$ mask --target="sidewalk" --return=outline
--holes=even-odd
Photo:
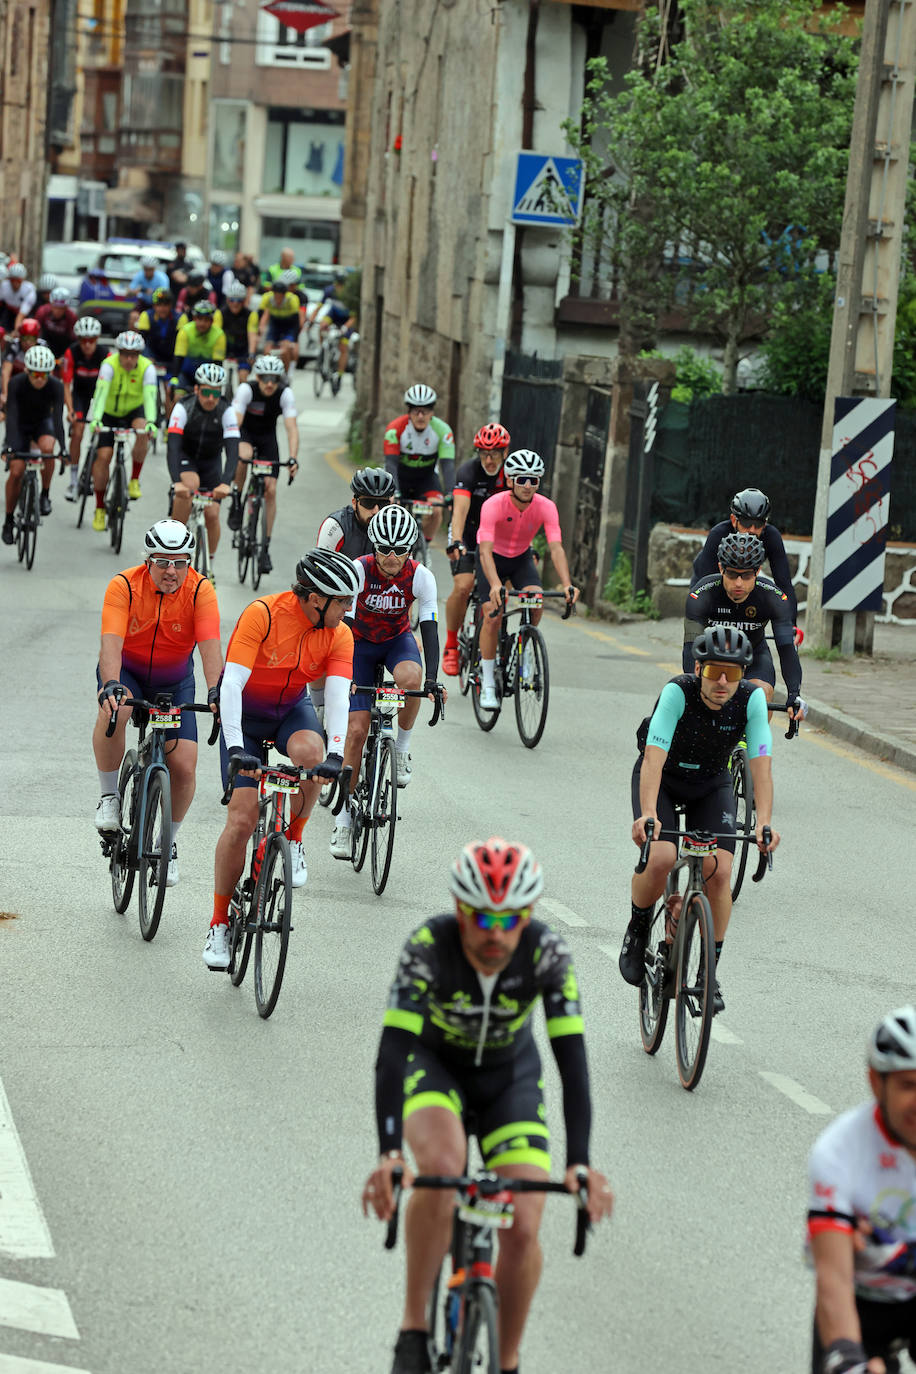
[[[862,656],[827,663],[801,650],[803,676],[802,695],[809,705],[809,724],[910,772],[916,771],[916,627],[876,624],[874,658]],[[618,641],[652,653],[672,666],[679,661],[682,642],[682,621],[674,618],[657,621],[626,621],[606,626]],[[773,653],[777,674],[776,700],[783,700],[782,681],[775,651]]]

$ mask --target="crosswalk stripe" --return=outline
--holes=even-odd
[[[0,1277],[0,1325],[28,1331],[38,1334],[78,1340],[79,1334],[65,1293],[61,1289],[43,1287]]]
[[[88,1370],[67,1366],[0,1353],[0,1374],[90,1374]]]
[[[32,1179],[3,1085],[0,1080],[0,1252],[15,1258],[53,1258],[55,1253],[48,1228],[36,1195]]]

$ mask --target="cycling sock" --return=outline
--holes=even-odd
[[[228,910],[230,899],[230,895],[214,894],[214,911],[211,923],[211,927],[216,925],[223,924],[228,925]]]
[[[105,505],[105,492],[96,490],[95,493],[96,509],[104,509]]]
[[[488,687],[495,688],[495,658],[493,659],[481,659],[480,662],[483,684]]]
[[[405,753],[409,751],[410,742],[412,734],[412,729],[406,729],[399,727],[396,745],[397,752]]]
[[[173,842],[174,842],[182,824],[182,821],[177,821],[173,819],[171,823],[171,837]]]
[[[631,919],[630,923],[634,928],[644,931],[648,929],[654,909],[652,905],[646,908],[638,907],[635,903],[631,901]]]
[[[99,781],[102,795],[118,795],[118,780],[119,770],[108,771],[98,770]]]
[[[723,940],[717,940],[715,943],[715,960],[717,965],[720,958],[724,942]]]
[[[291,821],[287,831],[288,837],[291,841],[301,843],[307,818],[303,816],[298,816]]]
[[[77,487],[78,479],[79,472],[78,465],[71,465],[69,472],[69,485],[72,487]]]
[[[447,631],[446,644],[445,648],[457,648],[458,644],[457,631]]]
[[[139,480],[143,464],[134,460],[132,463],[132,469],[131,480]]]
[[[339,824],[349,827],[351,826],[351,809],[349,803],[345,803],[339,814]]]

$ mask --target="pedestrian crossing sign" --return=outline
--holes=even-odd
[[[581,159],[548,155],[526,151],[518,153],[511,219],[513,223],[548,226],[571,226],[577,224],[582,210],[584,171]]]

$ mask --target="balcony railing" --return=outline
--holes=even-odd
[[[127,129],[122,128],[117,135],[117,158],[119,166],[143,166],[152,173],[165,172],[180,172],[182,140],[180,132],[173,130]]]

